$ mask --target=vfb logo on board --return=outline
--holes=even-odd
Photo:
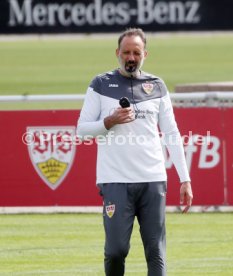
[[[75,154],[76,148],[72,140],[75,135],[75,127],[71,126],[67,126],[61,127],[59,126],[55,127],[51,126],[52,127],[27,127],[27,142],[29,153],[30,158],[34,167],[38,174],[44,182],[46,184],[54,191],[63,181],[69,172],[72,166]]]

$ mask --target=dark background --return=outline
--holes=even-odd
[[[189,23],[185,22],[181,23],[170,23],[160,24],[154,20],[148,24],[139,24],[137,21],[137,16],[130,15],[130,21],[126,24],[120,24],[116,22],[115,24],[109,25],[99,23],[98,25],[87,23],[81,26],[78,26],[72,23],[68,26],[63,26],[59,21],[56,15],[56,24],[53,26],[38,26],[34,23],[33,26],[27,26],[23,23],[12,26],[9,25],[10,11],[10,1],[16,1],[21,8],[24,2],[25,1],[32,1],[32,7],[39,4],[47,5],[52,3],[56,3],[60,5],[67,3],[74,5],[78,3],[82,3],[86,6],[92,4],[95,0],[50,0],[0,0],[0,33],[5,34],[30,33],[92,33],[115,32],[123,31],[127,27],[142,27],[144,31],[151,32],[178,31],[197,31],[220,30],[233,30],[233,0],[201,0],[193,1],[183,0],[177,1],[173,0],[167,1],[148,0],[153,2],[153,6],[159,2],[169,3],[180,2],[185,5],[189,5],[188,2],[194,2],[199,5],[197,14],[200,19],[198,23]],[[112,3],[116,5],[123,2],[128,4],[131,9],[136,9],[138,13],[138,3],[146,3],[147,0],[123,0],[119,1],[107,0],[97,0],[102,6],[107,3]],[[66,16],[70,16],[66,12]]]

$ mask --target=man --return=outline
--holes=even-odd
[[[149,276],[166,276],[165,253],[165,206],[166,184],[167,179],[162,149],[158,127],[166,144],[179,176],[181,184],[180,192],[181,202],[186,205],[183,212],[187,212],[192,202],[192,191],[181,139],[175,120],[169,94],[163,81],[157,77],[140,70],[147,55],[145,34],[142,30],[133,28],[125,31],[119,38],[116,53],[120,66],[117,70],[96,76],[88,88],[78,124],[78,136],[84,138],[97,137],[98,150],[97,165],[97,183],[104,201],[105,252],[105,272],[107,276],[123,276],[125,269],[125,259],[128,253],[134,218],[137,217],[140,227],[140,231],[144,247]],[[127,97],[122,100],[126,103],[126,108],[119,105],[119,100],[123,97]],[[131,105],[127,105],[127,98]]]

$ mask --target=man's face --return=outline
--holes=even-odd
[[[120,70],[122,74],[127,76],[134,75],[138,75],[139,71],[143,64],[143,62],[147,54],[147,52],[144,47],[144,44],[142,40],[139,36],[125,36],[121,42],[120,47],[116,50],[116,54],[118,58],[120,66]]]

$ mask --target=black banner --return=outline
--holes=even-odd
[[[0,0],[0,33],[71,33],[85,33],[116,32],[124,30],[127,27],[141,27],[145,31],[151,32],[168,31],[186,31],[191,30],[195,31],[208,30],[233,30],[233,0],[178,0],[124,0],[120,1],[106,0]]]

